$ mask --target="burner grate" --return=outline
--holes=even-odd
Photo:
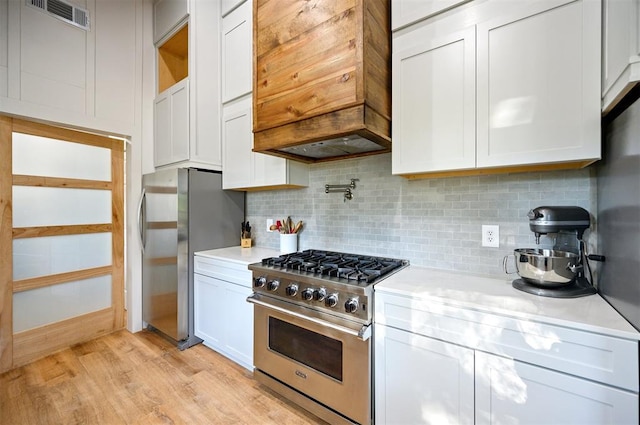
[[[262,260],[262,265],[284,270],[293,270],[303,274],[338,279],[343,279],[347,281],[370,284],[392,272],[407,265],[409,261],[379,257],[358,255],[316,250],[305,250],[305,251],[282,255],[278,257],[266,258]]]

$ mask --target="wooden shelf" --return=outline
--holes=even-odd
[[[158,77],[158,93],[162,92],[188,76],[188,23],[164,43],[158,47],[157,57]]]

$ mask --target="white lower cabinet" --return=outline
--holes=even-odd
[[[375,421],[377,425],[388,424],[513,424],[524,425],[561,424],[566,425],[603,424],[639,424],[638,361],[638,345],[636,341],[576,329],[545,324],[441,304],[432,301],[394,295],[376,291],[375,324]]]
[[[247,270],[245,265],[204,258],[196,256],[195,262],[194,287],[194,305],[195,335],[204,340],[204,344],[209,347],[248,369],[253,371],[253,306],[245,300],[252,293],[251,282],[251,272]]]
[[[514,360],[481,352],[476,352],[476,425],[503,424],[559,424],[570,425],[607,424],[638,424],[638,395],[611,387]]]
[[[375,338],[375,375],[376,390],[375,399],[375,416],[377,424],[405,424],[426,423],[430,424],[473,423],[474,411],[474,354],[473,350],[445,342],[385,326],[377,326]]]

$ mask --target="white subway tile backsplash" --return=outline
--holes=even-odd
[[[302,189],[247,193],[247,220],[257,223],[265,222],[266,218],[284,218],[290,215],[294,221],[303,220],[305,225],[299,239],[299,250],[314,248],[407,259],[413,264],[435,268],[473,272],[499,277],[505,276],[502,270],[502,259],[516,248],[535,247],[535,240],[528,227],[527,212],[532,208],[543,205],[576,205],[585,208],[594,216],[596,211],[596,184],[589,168],[580,170],[509,174],[417,180],[411,181],[391,174],[391,155],[385,154],[347,160],[315,164],[310,167],[310,187]],[[500,248],[481,248],[481,224],[496,224],[500,226]],[[348,184],[351,178],[357,178],[353,200],[345,202],[342,193],[325,194],[324,184]],[[279,240],[276,232],[256,231],[254,235],[254,245],[278,249]]]

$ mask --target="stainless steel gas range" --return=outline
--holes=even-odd
[[[253,273],[254,294],[247,299],[254,304],[254,375],[259,381],[332,424],[347,423],[370,424],[372,420],[371,369],[371,330],[374,298],[373,293],[374,284],[407,266],[409,261],[394,259],[317,250],[299,252],[266,259],[248,266]]]

